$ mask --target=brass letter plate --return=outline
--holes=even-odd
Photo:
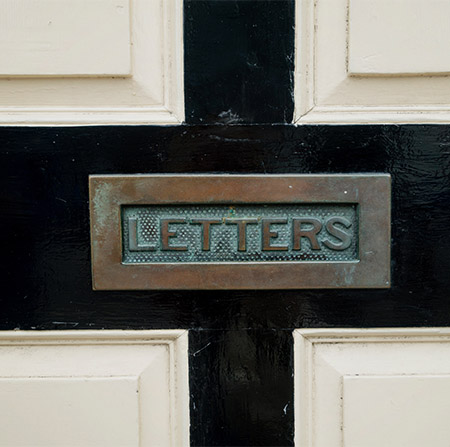
[[[385,174],[354,175],[99,175],[90,177],[90,198],[93,286],[97,290],[182,289],[281,289],[304,288],[385,288],[390,286],[390,176]]]

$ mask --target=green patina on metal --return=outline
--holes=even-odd
[[[359,233],[358,208],[356,204],[288,204],[214,205],[195,204],[179,206],[153,205],[143,206],[121,206],[122,242],[122,260],[124,264],[170,263],[265,262],[335,262],[358,261],[358,237]],[[238,221],[246,221],[239,229]]]

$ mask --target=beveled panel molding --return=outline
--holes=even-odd
[[[387,0],[296,0],[296,58],[295,107],[294,122],[298,124],[319,123],[329,124],[388,123],[450,123],[450,32],[446,22],[450,9],[448,2],[433,0],[398,0],[394,2]]]
[[[300,329],[294,331],[295,385],[295,443],[297,447],[375,447],[392,445],[398,447],[447,446],[450,435],[448,416],[450,409],[450,328],[407,328],[403,329]]]
[[[66,0],[62,6],[59,0],[46,0],[31,2],[24,0],[6,0],[1,4],[0,25],[0,38],[5,48],[0,59],[0,125],[50,125],[143,124],[175,124],[184,121],[183,50],[183,1],[177,0]]]
[[[10,447],[28,445],[36,447],[90,445],[110,447],[115,446],[189,446],[188,341],[187,331],[181,330],[119,331],[81,331],[22,331],[0,332],[0,416],[2,423],[0,434],[0,445]]]

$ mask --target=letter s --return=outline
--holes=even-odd
[[[345,228],[349,228],[353,225],[349,220],[343,217],[330,217],[326,222],[326,229],[328,233],[341,241],[340,243],[336,243],[330,240],[326,239],[323,242],[325,246],[332,250],[341,251],[347,249],[351,245],[352,239],[352,235],[338,227],[335,226],[336,223],[343,225]]]

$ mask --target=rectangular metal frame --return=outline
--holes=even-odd
[[[390,205],[391,183],[390,176],[386,174],[307,175],[143,175],[94,175],[89,177],[90,195],[91,238],[93,285],[94,290],[215,289],[291,289],[336,288],[390,288]],[[359,205],[359,260],[342,262],[313,262],[301,261],[252,263],[247,262],[122,264],[121,206],[128,205],[266,204],[271,203],[310,204],[322,204],[354,203]]]

